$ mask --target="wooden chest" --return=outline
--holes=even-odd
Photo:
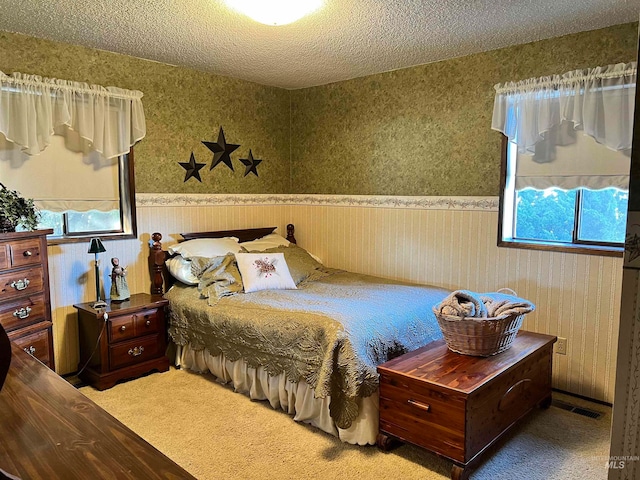
[[[452,479],[466,478],[481,454],[516,422],[538,405],[549,406],[551,399],[552,347],[557,337],[521,331],[509,350],[491,357],[474,357],[451,352],[443,341],[437,341],[379,366],[380,382],[380,430],[378,446],[386,450],[391,439],[397,439],[415,444],[454,461]]]
[[[169,302],[159,296],[153,296],[146,294],[134,294],[129,300],[118,303],[109,300],[106,308],[94,309],[91,303],[74,305],[78,310],[80,356],[79,375],[81,379],[101,390],[112,387],[119,380],[135,378],[152,370],[167,371],[169,367],[169,360],[165,355],[166,343],[165,308]]]
[[[46,235],[53,232],[52,230],[39,230],[30,232],[13,232],[0,234],[0,321],[10,340],[28,353],[34,356],[51,369],[55,368],[53,345]]]

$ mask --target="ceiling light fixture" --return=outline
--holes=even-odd
[[[323,4],[323,0],[226,0],[226,3],[232,8],[248,16],[254,20],[261,23],[272,26],[277,26],[289,24],[294,22],[316,10]]]

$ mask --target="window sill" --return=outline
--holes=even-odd
[[[105,240],[114,240],[133,239],[137,238],[136,234],[132,233],[121,233],[119,234],[100,234],[86,235],[70,237],[59,237],[47,238],[47,242],[48,246],[55,245],[78,243],[89,243],[92,238],[99,238],[104,241]]]
[[[624,251],[623,247],[581,245],[557,243],[508,240],[498,240],[498,247],[528,249],[542,251],[558,252],[580,254],[614,257],[623,257]]]

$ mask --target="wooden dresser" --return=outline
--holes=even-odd
[[[62,479],[67,480],[132,479],[196,480],[190,474],[78,391],[70,384],[13,345],[13,357],[6,381],[0,393],[0,469],[24,480],[41,480]]]
[[[169,361],[166,355],[166,336],[165,309],[169,302],[158,295],[154,296],[144,293],[132,295],[128,301],[120,302],[108,301],[106,308],[96,309],[92,308],[93,302],[74,305],[78,312],[78,320],[80,343],[79,377],[100,390],[112,387],[119,380],[135,378],[152,370],[165,371],[169,370]]]
[[[53,232],[52,230],[40,230],[31,232],[13,232],[0,234],[0,321],[7,332],[9,339],[52,369],[55,369],[52,332],[46,235]]]
[[[450,351],[442,339],[379,366],[380,382],[380,430],[377,445],[384,450],[388,449],[394,439],[410,442],[454,461],[452,479],[466,479],[487,448],[537,405],[549,407],[551,400],[552,347],[557,337],[521,331],[508,351],[489,357],[477,357],[458,354]]]

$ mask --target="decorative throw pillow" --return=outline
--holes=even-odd
[[[218,256],[223,256],[229,253],[236,253],[242,251],[242,248],[238,242],[238,238],[234,237],[225,237],[223,238],[210,238],[194,239],[179,243],[168,248],[169,254],[180,254],[183,258],[188,259],[192,257],[205,257],[210,258]]]
[[[248,251],[263,251],[272,248],[282,246],[288,246],[290,242],[278,234],[272,233],[258,239],[250,241],[240,243],[240,245]]]
[[[306,250],[291,243],[289,246],[281,246],[265,250],[263,253],[283,253],[290,273],[296,285],[298,285],[305,281],[313,281],[329,275],[325,270],[322,264],[315,260]]]
[[[262,290],[283,289],[296,289],[296,286],[291,276],[283,253],[236,253],[237,264],[241,275],[245,293],[248,293]]]

